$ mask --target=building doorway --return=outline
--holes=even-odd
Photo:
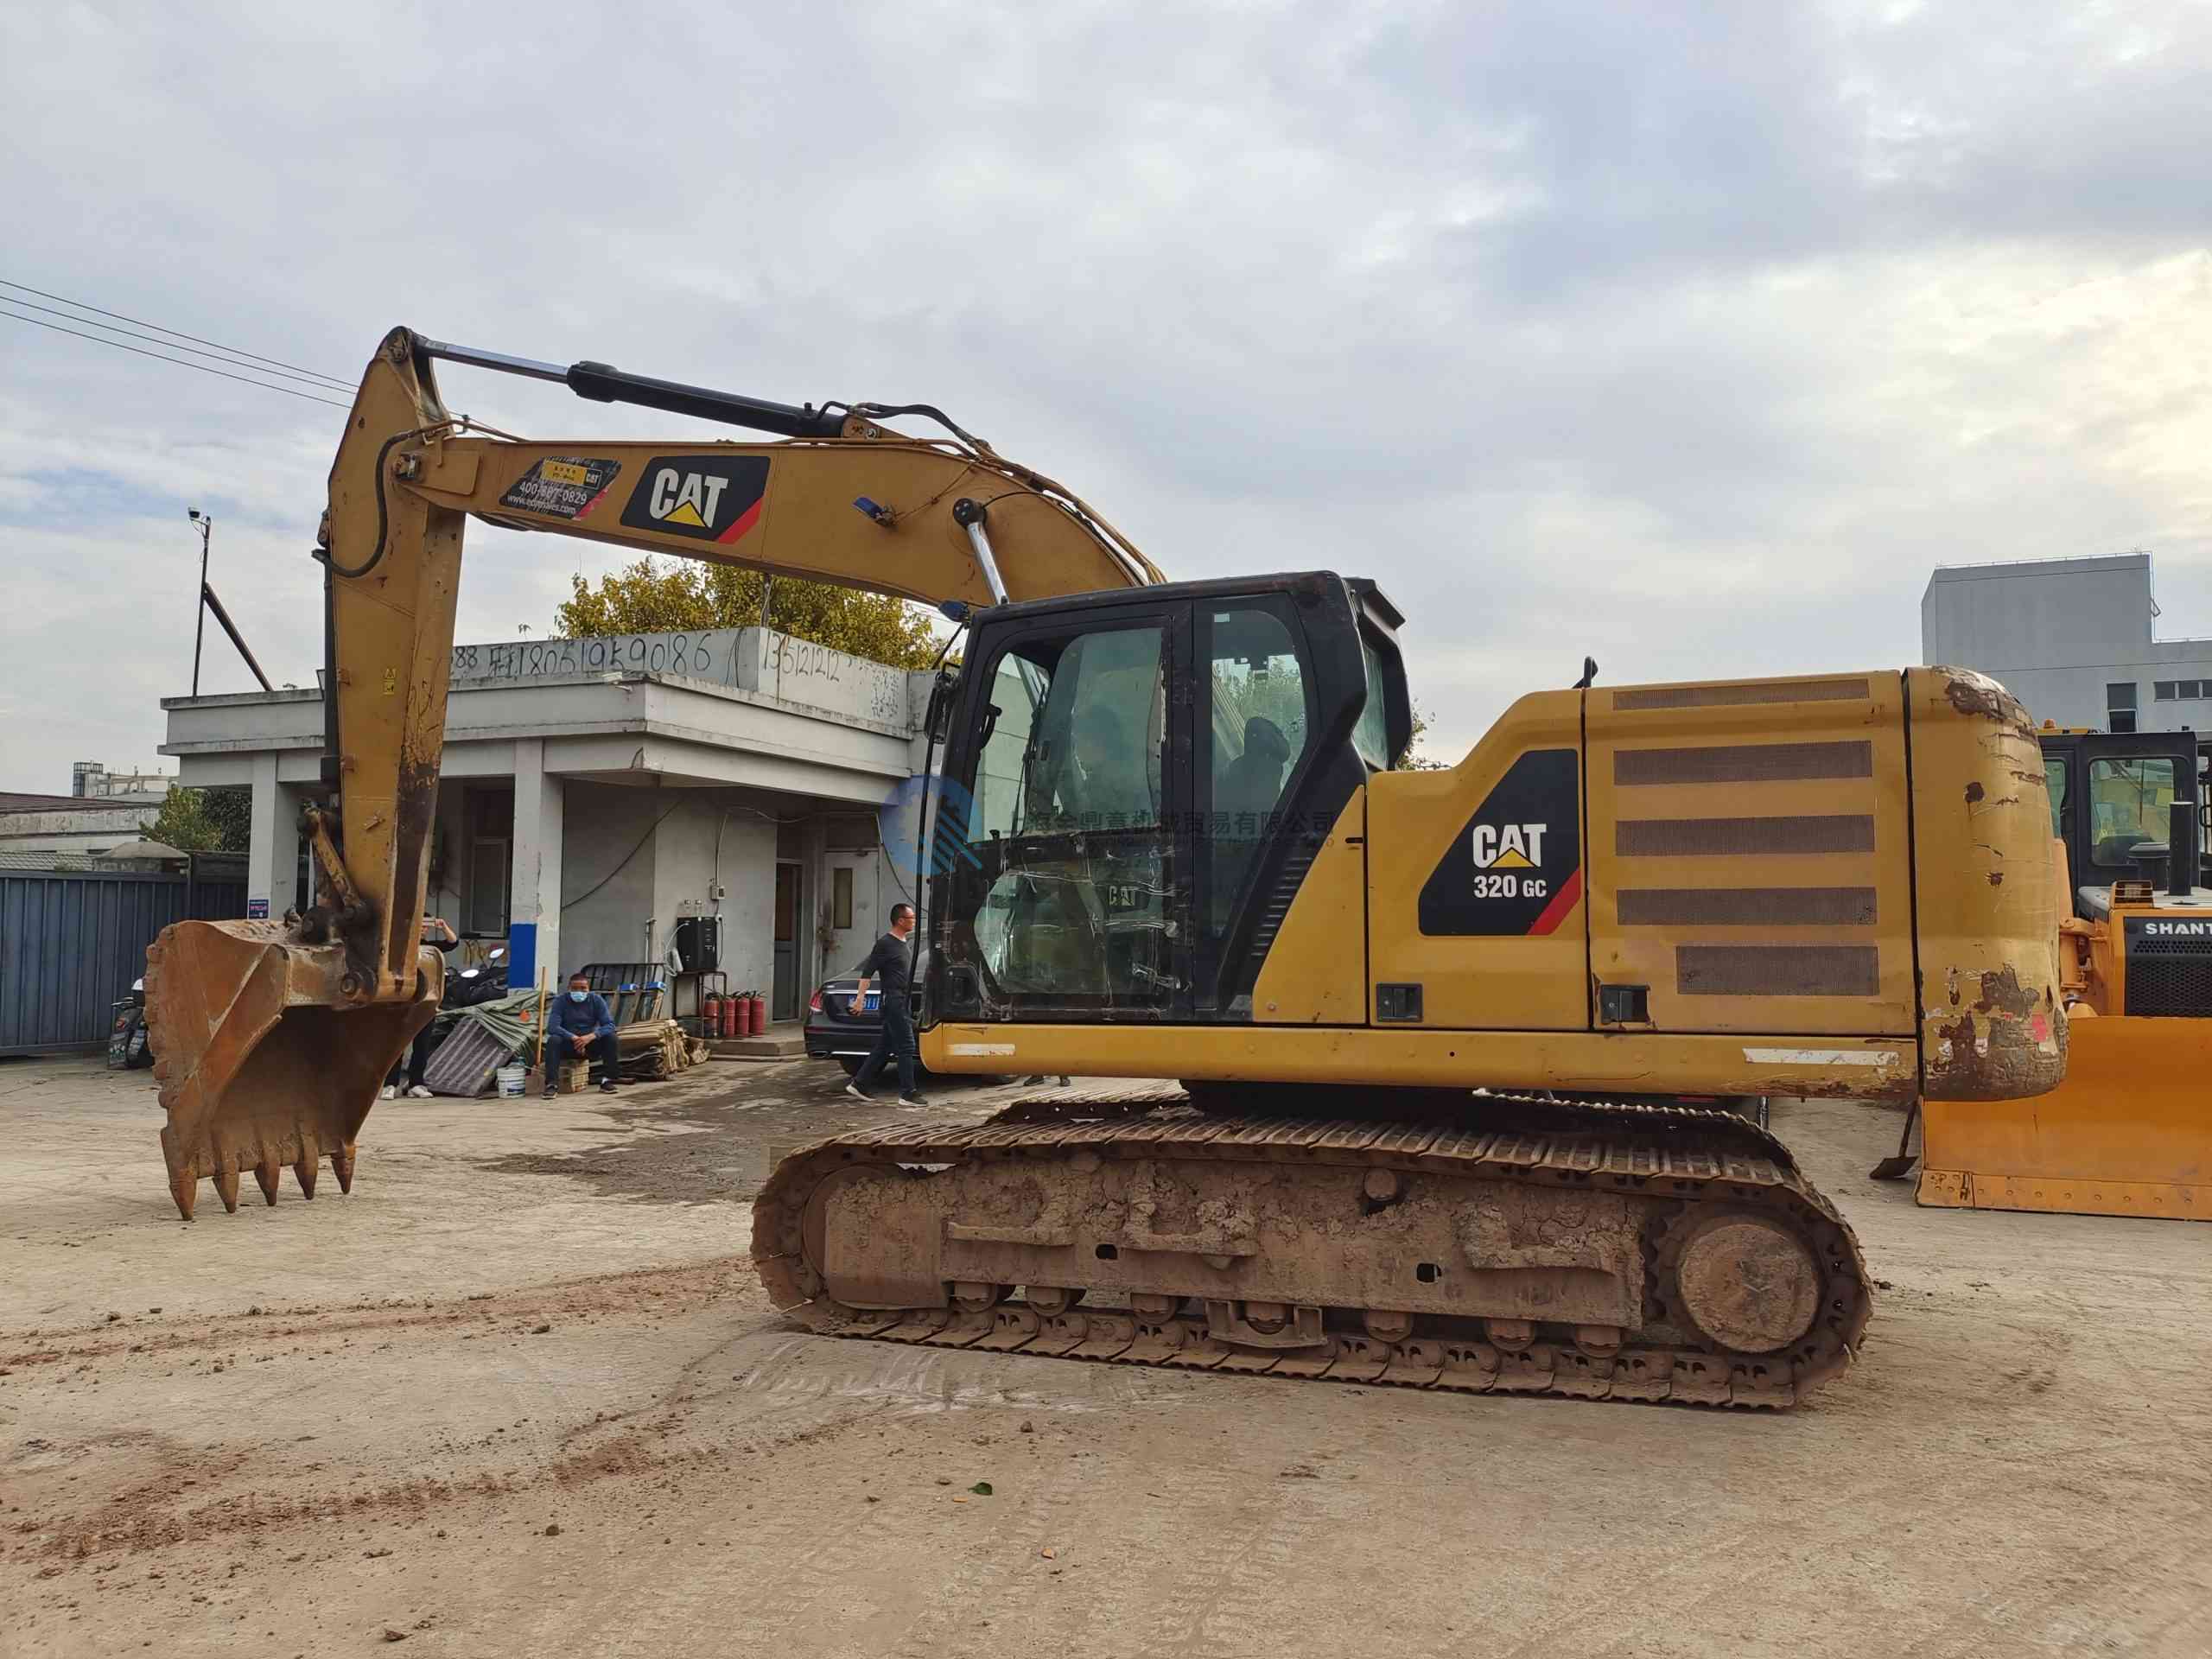
[[[773,912],[773,944],[771,1019],[780,1021],[797,1019],[798,920],[800,913],[801,862],[779,859],[776,865]]]

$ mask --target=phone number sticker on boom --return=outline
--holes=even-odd
[[[541,458],[500,497],[500,505],[572,521],[588,515],[620,471],[620,462],[611,459],[567,456]]]

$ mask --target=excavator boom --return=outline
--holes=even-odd
[[[402,327],[387,335],[364,373],[329,479],[328,506],[315,556],[326,567],[326,783],[334,804],[309,813],[317,901],[292,924],[190,922],[169,928],[149,950],[146,999],[168,1123],[162,1136],[174,1198],[188,1219],[203,1178],[235,1209],[240,1170],[253,1170],[273,1204],[278,1169],[291,1165],[309,1197],[318,1156],[327,1155],[349,1188],[356,1137],[385,1072],[437,1007],[442,972],[420,939],[465,526],[468,518],[894,594],[951,609],[1159,582],[1159,569],[1068,490],[1006,459],[923,405],[903,410],[944,422],[952,437],[912,438],[881,425],[877,407],[802,408],[629,374],[595,363],[560,367],[429,341]],[[437,358],[564,383],[597,402],[623,401],[787,435],[780,442],[525,441],[487,435],[446,410],[431,368]]]

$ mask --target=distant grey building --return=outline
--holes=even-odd
[[[1936,567],[1923,599],[1923,662],[1973,668],[1997,678],[2022,700],[2036,721],[2123,732],[2212,728],[2212,639],[2157,639],[2151,555],[2131,554]]]

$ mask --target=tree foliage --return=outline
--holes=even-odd
[[[179,786],[171,789],[153,819],[140,823],[139,832],[143,837],[188,852],[244,852],[248,851],[250,830],[250,791],[239,789],[197,790]]]
[[[1405,749],[1396,761],[1397,769],[1422,771],[1447,769],[1452,762],[1434,758],[1424,751],[1424,738],[1432,722],[1431,715],[1417,709],[1413,711],[1410,735]]]
[[[662,562],[649,556],[601,578],[596,588],[580,576],[572,578],[572,596],[556,611],[556,627],[563,636],[573,638],[624,632],[683,632],[756,626],[761,621],[762,573],[728,566],[683,561]],[[872,594],[823,582],[777,577],[769,590],[767,626],[789,635],[899,668],[928,668],[938,648],[924,611],[895,596]]]

